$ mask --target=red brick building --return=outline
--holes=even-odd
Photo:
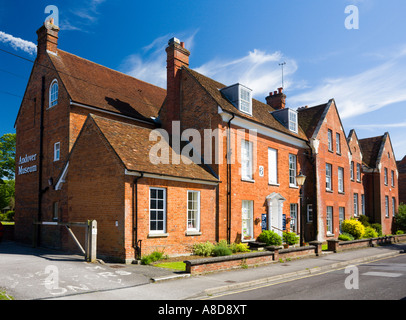
[[[404,156],[402,160],[397,162],[397,164],[399,175],[398,179],[399,189],[399,203],[402,204],[400,203],[406,204],[406,156]]]
[[[281,234],[284,230],[303,235],[303,241],[324,240],[340,235],[340,220],[374,211],[374,220],[379,221],[380,209],[369,204],[373,196],[377,204],[385,195],[398,202],[396,191],[385,189],[379,193],[371,193],[365,183],[367,176],[360,166],[372,170],[366,163],[371,154],[352,131],[347,140],[334,99],[320,106],[295,110],[288,106],[282,88],[270,93],[264,103],[254,99],[252,90],[243,84],[224,85],[189,68],[189,52],[179,40],[172,38],[167,48],[167,91],[58,49],[58,27],[49,23],[38,30],[38,54],[16,122],[17,138],[16,199],[16,238],[31,243],[35,229],[32,221],[51,221],[64,222],[98,220],[98,256],[129,262],[142,255],[159,249],[170,255],[190,253],[193,243],[226,239],[230,242],[252,242],[266,228]],[[74,244],[64,229],[56,226],[41,226],[37,233],[39,245],[74,250]],[[296,181],[300,172],[307,177],[302,189]],[[381,160],[390,174],[393,167],[391,160]],[[385,150],[394,162],[393,152],[385,144]],[[385,183],[381,178],[373,183]],[[397,173],[393,177],[397,187]],[[82,238],[81,230],[74,230]]]
[[[399,203],[399,195],[398,174],[396,162],[389,133],[386,133],[382,136],[369,138],[359,140],[363,156],[364,168],[364,185],[366,197],[366,211],[370,218],[371,222],[380,223],[384,234],[391,234],[393,231],[393,218],[397,212]]]

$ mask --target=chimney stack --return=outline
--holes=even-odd
[[[189,60],[190,52],[185,47],[184,42],[180,42],[176,37],[169,40],[168,47],[166,48],[167,56],[167,87],[166,110],[166,114],[164,115],[163,124],[164,129],[170,134],[172,133],[172,121],[180,121],[180,84],[181,80],[180,75],[180,69],[184,66],[189,67]]]
[[[285,108],[286,106],[286,96],[283,92],[283,88],[278,88],[278,91],[270,92],[269,96],[265,98],[267,99],[266,100],[267,104],[276,110],[280,110]]]
[[[58,37],[59,30],[60,30],[58,26],[54,25],[54,21],[53,18],[44,23],[44,25],[37,31],[38,39],[38,48],[37,52],[38,56],[42,55],[42,54],[46,53],[46,51],[52,52],[56,54],[57,53]]]

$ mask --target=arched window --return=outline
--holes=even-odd
[[[49,108],[50,108],[58,104],[58,83],[56,79],[51,83],[49,95]]]

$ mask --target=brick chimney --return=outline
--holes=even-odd
[[[56,54],[57,52],[58,36],[59,30],[60,30],[58,26],[54,25],[54,21],[55,20],[51,19],[47,21],[46,21],[42,27],[37,31],[38,39],[38,48],[37,52],[38,56],[44,54],[47,50]]]
[[[266,96],[266,100],[267,104],[276,110],[284,109],[286,105],[286,96],[283,92],[283,88],[278,88],[278,91],[271,92],[267,98]]]
[[[189,60],[190,52],[185,47],[184,42],[180,42],[176,37],[169,40],[166,50],[167,54],[167,88],[166,109],[166,113],[163,120],[163,128],[167,130],[170,135],[172,132],[172,121],[180,121],[180,80],[180,69],[184,66],[189,67]]]

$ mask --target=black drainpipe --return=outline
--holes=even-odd
[[[37,221],[40,222],[42,221],[42,201],[43,189],[42,185],[43,171],[43,146],[44,124],[44,119],[45,97],[45,78],[43,75],[42,79],[41,98],[40,126],[40,140],[39,163],[39,172],[38,195],[38,204]],[[36,226],[36,237],[37,235],[36,244],[38,246],[40,246],[40,223]]]
[[[141,259],[142,251],[141,253],[142,244],[142,240],[138,240],[138,181],[145,176],[142,172],[140,176],[135,178],[133,184],[133,247],[135,251],[135,259]]]
[[[235,114],[233,113],[231,118],[228,122],[228,140],[227,145],[228,143],[227,156],[227,240],[230,244],[231,242],[231,164],[229,160],[230,160],[231,156],[231,121],[235,118]]]

